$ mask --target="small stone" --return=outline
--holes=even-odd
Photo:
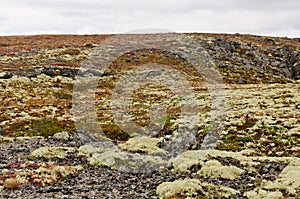
[[[247,80],[243,78],[240,77],[237,82],[239,84],[246,84],[247,82]]]
[[[93,48],[97,46],[94,45],[89,43],[84,46],[88,48]]]
[[[23,141],[27,141],[31,139],[32,138],[28,137],[18,136],[20,137],[16,137],[16,141],[23,142]]]

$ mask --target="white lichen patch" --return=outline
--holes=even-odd
[[[88,157],[95,153],[98,153],[102,151],[102,149],[99,149],[89,144],[85,144],[87,145],[80,146],[78,150],[79,153],[77,154],[80,156],[84,156]]]
[[[189,169],[194,165],[196,165],[203,164],[204,160],[206,160],[207,159],[205,151],[201,151],[199,150],[197,151],[187,151],[183,153],[179,156],[175,158],[170,160],[170,161],[173,166],[175,171],[185,172],[189,172],[190,171]]]
[[[41,147],[37,149],[36,149],[30,153],[29,158],[33,159],[46,158],[44,159],[57,158],[64,158],[67,156],[68,152],[75,152],[76,150],[75,148],[69,147]]]
[[[197,165],[199,169],[197,172],[198,175],[206,177],[208,176],[214,178],[223,178],[233,180],[239,178],[246,169],[248,173],[249,172],[257,173],[257,166],[262,162],[276,162],[282,164],[291,164],[286,169],[292,167],[290,172],[285,174],[286,170],[282,172],[281,176],[285,176],[280,182],[280,187],[294,186],[293,190],[299,189],[299,178],[297,173],[300,169],[295,165],[299,164],[299,158],[287,157],[275,157],[257,156],[253,156],[253,151],[249,150],[238,152],[233,152],[214,150],[200,150],[196,151],[187,151],[175,158],[170,160],[169,163],[173,165],[174,171],[181,172],[191,172],[192,167]],[[219,162],[213,159],[216,158],[232,158],[240,162],[241,168],[237,166],[229,165],[223,165]],[[290,178],[286,176],[290,174]]]
[[[185,172],[189,172],[191,167],[195,165],[204,165],[204,162],[214,157],[230,157],[238,160],[242,163],[249,166],[248,170],[259,163],[252,161],[254,157],[247,157],[242,154],[246,151],[238,152],[221,151],[217,150],[194,150],[192,151],[187,151],[175,158],[170,160],[170,162],[173,166],[175,171]]]
[[[95,145],[89,144],[83,145],[79,147],[78,151],[78,155],[81,156],[90,157],[94,154],[98,153],[102,153],[106,151],[113,151],[118,150],[118,147],[113,144],[112,142],[108,141],[102,141],[104,142],[100,142]]]
[[[165,199],[171,198],[179,195],[186,194],[191,194],[197,191],[201,190],[201,188],[200,181],[196,179],[186,179],[184,180],[176,180],[172,182],[165,182],[159,185],[156,190],[157,195]]]
[[[160,198],[167,199],[179,197],[192,198],[196,198],[197,196],[201,197],[211,197],[212,195],[222,197],[229,197],[234,194],[238,193],[239,192],[235,190],[228,187],[222,186],[218,186],[211,184],[203,182],[201,182],[197,179],[185,179],[183,180],[176,180],[172,182],[164,182],[157,187],[156,192],[156,193]]]
[[[202,166],[201,170],[196,173],[202,176],[217,178],[223,178],[233,180],[240,177],[244,171],[244,170],[234,166],[224,166],[219,162],[215,160],[212,160],[205,162]]]
[[[160,141],[161,140],[156,138],[142,137],[135,137],[137,138],[132,138],[128,140],[125,144],[118,144],[119,148],[132,152],[144,153],[151,154],[163,154],[167,152],[157,146]]]

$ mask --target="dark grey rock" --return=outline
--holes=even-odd
[[[92,44],[86,44],[85,47],[90,48],[95,48],[96,46]]]
[[[1,127],[0,128],[0,135],[3,135],[5,131],[5,129]]]
[[[13,75],[13,73],[9,72],[5,72],[0,75],[0,79],[10,79]]]
[[[87,131],[83,130],[77,130],[76,132],[79,136],[81,141],[83,144],[87,144],[97,142],[99,142],[99,139],[98,138]]]
[[[239,84],[246,84],[247,82],[247,80],[243,78],[240,77],[237,82]]]

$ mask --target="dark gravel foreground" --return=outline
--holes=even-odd
[[[77,175],[69,175],[66,179],[57,182],[50,186],[43,187],[39,187],[32,185],[23,185],[19,188],[15,190],[5,190],[0,193],[0,198],[18,198],[22,199],[26,198],[99,198],[158,198],[155,194],[156,187],[163,182],[168,181],[172,181],[176,179],[185,178],[186,176],[182,174],[167,172],[143,173],[134,174],[121,172],[105,168],[90,166],[86,166],[86,168]],[[27,140],[23,142],[3,143],[0,144],[0,163],[4,164],[21,161],[20,156],[28,154],[35,149],[44,146],[53,146],[78,147],[82,145],[82,144],[78,135],[74,134],[68,141],[57,140],[52,138],[44,139],[35,139]],[[85,158],[79,157],[74,154],[69,154],[66,158],[62,159],[34,160],[37,162],[53,161],[59,164],[80,165],[87,165],[87,162]]]
[[[37,163],[46,162],[54,162],[58,164],[79,165],[83,165],[84,169],[77,174],[69,175],[66,179],[58,181],[50,186],[39,187],[35,185],[23,185],[15,190],[10,190],[6,189],[0,192],[0,198],[17,198],[21,199],[28,198],[89,198],[135,198],[139,199],[144,198],[158,198],[155,192],[158,185],[164,182],[173,181],[177,179],[194,178],[198,178],[204,182],[208,182],[217,185],[224,185],[242,192],[231,196],[231,198],[243,198],[243,190],[248,191],[254,188],[254,181],[261,178],[270,179],[275,178],[282,170],[286,165],[273,162],[261,162],[257,173],[246,172],[238,179],[232,180],[209,178],[199,178],[193,171],[191,174],[171,172],[170,170],[161,171],[157,171],[150,173],[131,173],[121,172],[107,168],[87,165],[87,159],[71,153],[66,158],[60,159],[53,159],[33,160]],[[77,133],[72,133],[69,140],[57,140],[53,138],[39,139],[35,138],[23,141],[18,141],[10,143],[0,143],[0,164],[5,164],[23,161],[22,156],[28,154],[33,150],[42,146],[65,146],[80,147],[82,143]],[[216,159],[226,165],[241,166],[240,162],[233,159],[219,157]],[[191,171],[196,170],[200,168],[192,168]]]
[[[2,194],[1,198],[73,198],[112,198],[158,198],[155,194],[155,188],[161,183],[167,180],[173,181],[174,180],[182,177],[184,175],[167,173],[139,174],[124,173],[104,168],[95,167],[91,167],[76,176],[70,176],[65,180],[57,183],[50,187],[43,187],[37,188],[33,186],[23,186],[22,188],[15,191],[7,191]]]

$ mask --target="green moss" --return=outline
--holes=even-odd
[[[71,100],[72,99],[72,95],[68,93],[62,92],[64,91],[58,91],[54,93],[54,96],[59,99]]]
[[[28,130],[26,134],[30,136],[42,136],[47,137],[52,136],[57,133],[63,131],[68,131],[72,130],[72,127],[65,126],[64,124],[59,122],[60,121],[49,119],[46,119],[42,120],[35,120],[30,123],[30,129]]]
[[[239,137],[236,135],[232,134],[228,134],[224,136],[221,136],[221,142],[217,145],[217,149],[220,150],[238,151],[242,151],[240,150],[244,149],[244,142],[248,141],[252,138],[246,137],[245,136],[245,140],[243,137]]]
[[[129,139],[130,135],[127,133],[121,130],[117,124],[113,123],[102,124],[101,127],[103,132],[106,136],[107,137],[113,140],[126,141]]]
[[[206,100],[208,96],[206,95],[201,95],[197,97],[197,99],[202,100]]]
[[[165,122],[164,127],[165,128],[171,128],[174,124],[173,119],[174,121],[177,117],[174,115],[168,115]]]
[[[8,129],[7,128],[6,134],[10,136],[40,136],[47,137],[52,136],[57,133],[59,132],[66,131],[73,131],[75,128],[73,123],[69,122],[59,121],[55,119],[49,119],[45,118],[45,119],[26,121],[27,122],[22,122],[16,123]]]
[[[221,143],[220,141],[216,149],[223,150],[236,151],[240,151],[247,148],[247,143],[252,143],[259,142],[262,137],[267,139],[266,143],[261,146],[259,150],[265,151],[264,147],[268,146],[269,144],[274,143],[276,148],[279,150],[283,150],[285,143],[281,140],[290,140],[293,138],[288,136],[283,132],[287,129],[279,125],[257,125],[253,122],[246,121],[241,124],[232,124],[228,129],[228,133],[220,136]]]
[[[277,133],[285,130],[285,128],[281,126],[277,125],[262,125],[258,127],[261,129],[262,129],[263,133],[268,135],[272,134],[276,134]]]

